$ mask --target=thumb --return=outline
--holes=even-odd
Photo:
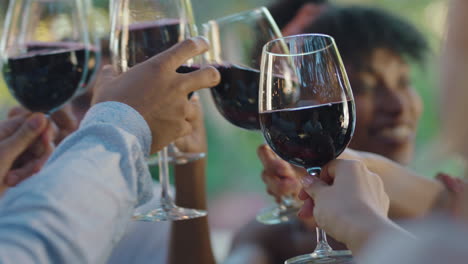
[[[318,193],[326,188],[330,187],[324,182],[317,177],[315,177],[310,175],[306,175],[301,178],[301,182],[303,187],[303,189],[311,198],[315,199]]]
[[[29,147],[40,135],[47,125],[48,121],[44,114],[36,113],[28,118],[21,126],[21,127],[8,138],[3,142],[1,147],[8,149],[9,155],[12,159],[15,159]]]

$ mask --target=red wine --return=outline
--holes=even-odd
[[[129,26],[128,53],[128,67],[131,67],[146,60],[147,59],[168,49],[177,43],[181,40],[180,31],[181,24],[179,20],[173,19],[165,19],[154,22],[150,22],[133,24]]]
[[[85,48],[79,48],[61,49],[55,50],[53,48],[47,49],[35,50],[21,56],[9,58],[3,66],[2,72],[9,89],[15,98],[25,107],[34,112],[42,112],[47,113],[56,109],[69,100],[74,95],[78,88],[83,76],[84,66],[84,60],[86,52]]]
[[[354,105],[352,101],[347,101],[315,106],[269,111],[260,114],[260,122],[267,142],[274,151],[283,159],[295,165],[306,168],[321,167],[338,156],[343,152],[350,140],[354,131],[355,124],[354,109]]]
[[[219,112],[232,124],[245,129],[254,130],[260,129],[258,114],[258,95],[260,71],[247,68],[243,68],[235,65],[226,66],[220,65],[214,67],[216,67],[220,73],[221,77],[221,81],[219,85],[215,86],[211,90],[212,97]]]
[[[68,42],[31,42],[26,45],[28,52],[39,51],[43,51],[43,52],[47,51],[47,50],[51,52],[56,51],[62,49],[78,49],[84,47],[81,45],[76,43]],[[88,67],[86,76],[82,85],[82,87],[84,90],[92,80],[94,76],[96,67],[100,67],[100,60],[99,62],[100,57],[98,53],[95,48],[88,49],[89,53],[88,54]],[[77,53],[77,57],[78,61],[85,61],[85,52],[82,53]]]

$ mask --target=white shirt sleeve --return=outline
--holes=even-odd
[[[416,239],[405,239],[401,236],[397,236],[391,233],[384,233],[379,235],[370,241],[357,262],[363,264],[392,264],[396,263],[401,264],[430,264],[453,263],[467,263],[468,259],[468,245],[466,241],[468,234],[465,227],[461,227],[458,223],[447,217],[439,217],[423,220],[417,220],[410,224],[406,223],[405,228],[415,235]]]
[[[0,201],[0,264],[17,263],[27,264],[32,263],[105,263],[114,245],[121,237],[136,205],[147,201],[151,196],[151,178],[144,159],[149,153],[151,141],[151,131],[141,115],[129,106],[115,102],[105,102],[92,107],[84,119],[79,129],[60,144],[42,171],[8,191]]]

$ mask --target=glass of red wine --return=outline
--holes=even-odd
[[[94,68],[100,57],[99,49],[94,46],[91,38],[88,14],[93,7],[80,0],[19,0],[10,2],[5,21],[3,34],[0,44],[0,52],[3,77],[10,91],[20,104],[31,111],[51,114],[75,96],[80,89],[84,89],[94,73]]]
[[[221,115],[232,124],[241,128],[254,131],[260,130],[258,110],[258,91],[260,76],[260,67],[262,48],[264,44],[271,40],[282,37],[280,31],[270,13],[265,7],[261,7],[214,20],[209,21],[203,25],[203,34],[211,42],[211,50],[205,54],[205,63],[216,67],[221,75],[221,83],[210,90],[215,105]],[[257,216],[258,221],[265,224],[276,224],[289,221],[291,217],[295,217],[301,203],[296,200],[292,195],[282,196],[280,204],[263,209]]]
[[[83,7],[85,15],[86,14],[89,38],[90,45],[87,65],[88,67],[88,72],[85,78],[83,85],[78,89],[76,96],[78,97],[83,94],[87,93],[89,87],[92,87],[101,68],[102,62],[101,39],[96,29],[100,26],[95,13],[94,12],[94,0],[81,0]]]
[[[128,68],[149,58],[169,48],[175,44],[189,37],[196,36],[197,31],[194,19],[190,0],[163,0],[159,1],[153,0],[138,0],[134,1],[112,0],[110,9],[112,13],[119,15],[113,16],[113,25],[121,28],[113,29],[111,39],[117,39],[120,41],[111,41],[111,49],[113,53],[112,61],[116,69],[121,72],[125,72]],[[169,155],[167,158],[170,163],[177,164],[185,164],[205,157],[206,153],[181,152],[174,143],[168,146]],[[195,61],[191,60],[177,70],[180,73],[189,73],[199,68]],[[149,165],[158,165],[158,156],[152,156],[148,161]],[[123,8],[131,11],[122,12]]]
[[[268,144],[277,155],[291,164],[305,168],[310,175],[318,178],[322,166],[336,158],[344,151],[351,139],[355,129],[355,109],[353,97],[345,69],[333,38],[327,35],[313,34],[305,34],[277,39],[266,44],[263,48],[259,94],[259,118],[263,134]],[[328,245],[325,232],[317,227],[317,247],[313,253],[289,259],[284,263],[352,263],[352,256],[350,251],[335,251]]]
[[[118,72],[124,72],[136,65],[171,47],[175,44],[196,34],[196,29],[193,19],[191,4],[190,0],[113,0],[113,6],[111,6],[111,37],[110,42],[113,65]],[[206,211],[179,207],[175,204],[170,194],[168,160],[168,148],[166,147],[158,153],[159,175],[162,190],[160,204],[155,208],[147,212],[136,212],[134,220],[151,222],[183,220],[205,216]],[[176,70],[180,73],[188,73],[199,69],[199,65],[194,65],[193,60],[188,62]]]

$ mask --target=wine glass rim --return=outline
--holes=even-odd
[[[226,21],[234,20],[241,16],[251,13],[263,13],[267,15],[267,16],[271,16],[269,11],[265,6],[261,6],[256,8],[243,11],[225,16],[207,21],[208,22],[203,23],[203,25],[206,25],[214,22],[219,23],[228,22]]]
[[[300,34],[288,36],[280,38],[274,39],[266,43],[263,47],[263,52],[272,55],[281,57],[285,57],[300,56],[309,55],[321,52],[330,48],[334,46],[335,45],[335,41],[333,37],[329,35],[316,33],[306,33],[304,34]],[[321,48],[316,50],[306,52],[294,53],[287,53],[289,54],[282,53],[278,53],[270,51],[267,50],[267,47],[276,42],[294,38],[298,38],[301,37],[322,37],[330,40],[330,43],[324,47]]]

